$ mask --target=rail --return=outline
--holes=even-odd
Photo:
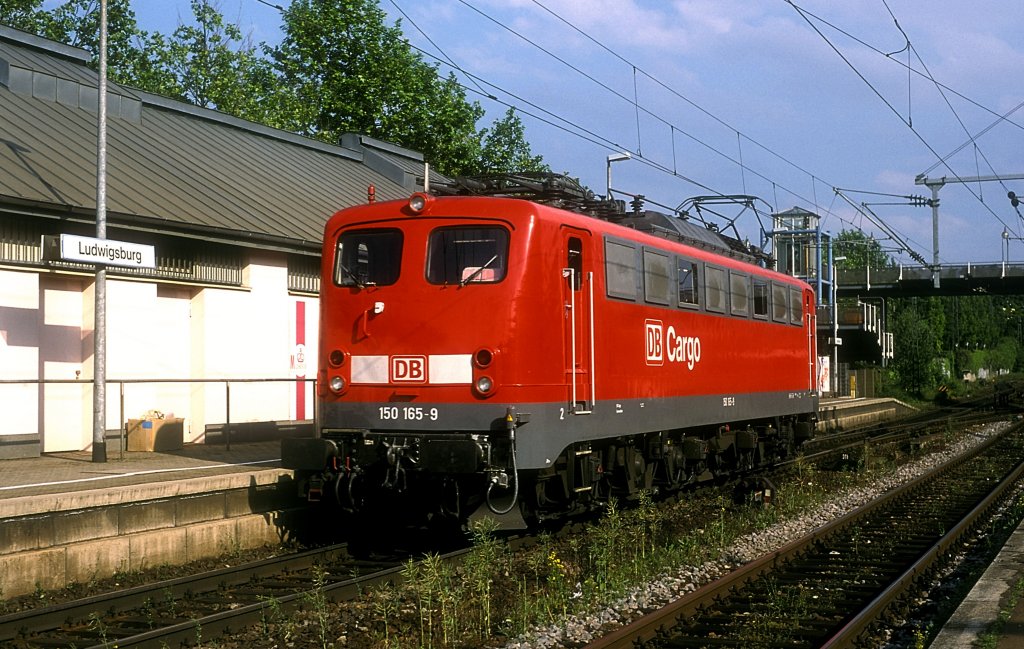
[[[758,599],[752,584],[773,573],[778,583],[797,584],[803,579],[815,579],[812,567],[820,556],[850,554],[835,549],[847,547],[851,536],[866,548],[872,545],[868,532],[875,529],[880,536],[896,534],[891,521],[908,521],[929,512],[918,507],[918,490],[945,476],[953,476],[953,481],[963,485],[963,478],[955,471],[967,469],[988,451],[1010,468],[1004,473],[983,463],[981,485],[989,484],[995,472],[1002,477],[996,490],[984,486],[985,496],[968,506],[974,492],[957,494],[958,500],[945,498],[951,493],[948,485],[940,485],[935,491],[939,496],[937,510],[945,514],[963,506],[955,524],[937,540],[923,545],[921,540],[934,538],[933,519],[915,523],[920,534],[905,541],[910,556],[915,548],[922,548],[916,558],[898,570],[872,558],[862,563],[848,562],[859,575],[872,574],[872,580],[845,593],[833,586],[833,591],[850,597],[842,602],[845,608],[858,607],[853,615],[833,629],[825,599],[820,607],[804,615],[814,623],[808,630],[801,630],[801,646],[843,647],[876,646],[877,640],[865,641],[864,634],[894,602],[907,597],[907,589],[932,570],[943,553],[960,544],[969,530],[975,529],[982,515],[993,510],[995,505],[1023,475],[1024,464],[1017,461],[1005,449],[1017,446],[1024,424],[1018,423],[975,449],[887,493],[881,497],[818,528],[807,535],[757,559],[674,602],[588,644],[586,649],[634,649],[638,647],[667,646],[658,642],[675,635],[686,636],[685,626],[697,627],[696,617],[705,614],[714,619],[714,607],[729,608],[728,599],[734,598],[733,608]],[[719,644],[733,646],[725,631],[719,631],[716,637]],[[840,583],[858,584],[856,579],[840,574]],[[890,508],[903,505],[914,512],[914,517],[902,510],[894,512]],[[833,574],[837,564],[826,564],[821,573]],[[683,640],[677,637],[676,645],[667,640],[668,646],[682,646]],[[879,512],[883,513],[880,521],[871,521]],[[794,615],[792,622],[795,629],[799,620]],[[851,612],[840,608],[839,615]],[[894,565],[906,557],[896,557]],[[792,575],[783,574],[791,566]],[[862,594],[866,599],[857,601]]]
[[[275,383],[302,384],[304,390],[308,384],[312,383],[314,396],[317,389],[317,378],[210,378],[206,379],[184,378],[109,379],[106,386],[119,385],[119,416],[120,446],[119,459],[124,460],[127,432],[127,424],[125,403],[126,399],[126,386],[141,384],[223,384],[225,397],[225,418],[223,432],[226,449],[230,451],[231,435],[231,384],[258,384]],[[93,383],[92,379],[0,379],[0,387],[8,385],[77,385],[83,387],[92,387]],[[319,414],[315,397],[313,403],[313,415],[314,429],[318,428]]]

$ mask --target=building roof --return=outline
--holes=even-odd
[[[106,205],[108,223],[122,227],[181,233],[201,233],[204,237],[238,243],[248,240],[307,250],[317,250],[325,221],[337,210],[366,201],[368,187],[373,184],[378,201],[404,197],[422,187],[423,161],[421,154],[363,136],[348,136],[340,146],[330,145],[110,82],[108,90]],[[85,52],[0,25],[0,168],[0,210],[95,222],[96,188],[98,74],[86,66],[90,56]]]

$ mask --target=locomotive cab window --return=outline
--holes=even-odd
[[[429,239],[426,276],[429,283],[443,285],[452,284],[462,286],[471,283],[495,283],[504,279],[507,268],[509,234],[505,229],[500,227],[453,227],[434,230]]]
[[[698,278],[698,272],[697,263],[681,258],[677,258],[677,271],[678,305],[681,306],[694,307],[699,305]]]
[[[338,240],[334,277],[335,283],[340,286],[353,286],[358,287],[391,285],[396,282],[399,275],[402,251],[403,237],[401,230],[352,230],[342,233]]]
[[[567,268],[572,271],[571,277],[573,291],[579,291],[582,286],[582,282],[583,262],[582,257],[583,253],[581,240],[576,237],[571,237],[568,242],[567,257]]]

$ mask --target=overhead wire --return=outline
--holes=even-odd
[[[452,58],[431,38],[398,4],[396,0],[390,0],[390,2],[401,15],[438,51],[453,68],[457,67]],[[483,88],[477,84],[478,89],[483,93]]]
[[[976,156],[980,154],[985,161],[993,175],[998,176],[998,174],[986,155],[980,149],[977,143],[977,139],[972,136],[969,130],[939,84],[937,82],[926,64],[915,48],[911,44],[911,49],[918,61],[924,69],[928,78],[932,80],[947,106],[953,114],[961,128],[974,146]],[[985,202],[980,194],[981,190],[979,184],[979,194],[975,195],[981,203],[985,204]],[[1009,190],[1001,179],[998,182],[1002,185],[1004,190]],[[998,215],[996,218],[1005,226],[1007,225]],[[943,166],[949,167],[947,163],[943,161]],[[989,211],[995,216],[995,212],[989,208]],[[980,177],[980,173],[975,173]]]
[[[680,129],[683,134],[700,143],[737,165],[741,172],[741,182],[746,192],[745,172],[748,170],[767,182],[771,182],[774,192],[779,185],[771,179],[744,164],[742,153],[742,140],[746,139],[756,146],[794,168],[809,176],[812,181],[812,198],[808,199],[783,186],[784,190],[820,210],[816,194],[816,181],[824,182],[816,175],[758,141],[752,138],[668,85],[616,51],[591,35],[538,0],[530,0],[537,6],[565,25],[614,57],[633,69],[635,90],[635,74],[639,72],[661,87],[718,123],[735,133],[738,141],[739,159],[735,159],[721,151],[702,142],[685,131]],[[673,134],[673,167],[675,167],[674,132],[675,126],[670,124]],[[836,216],[840,221],[853,223],[834,215],[828,207],[825,216]],[[506,27],[510,31],[528,42],[532,42],[520,34]],[[909,48],[909,38],[904,34],[907,45],[904,49]],[[463,5],[470,6],[466,0],[459,0]],[[479,14],[487,16],[480,10],[474,8]],[[488,16],[494,22],[504,25]],[[660,118],[664,122],[668,121]]]
[[[581,127],[565,118],[556,115],[550,111],[508,91],[502,89],[477,76],[478,80],[543,113],[546,117],[523,109],[521,105],[508,102],[487,93],[482,93],[462,83],[458,84],[465,90],[483,95],[504,106],[512,108],[541,122],[591,143],[605,148],[621,150],[626,148],[613,141]],[[653,169],[693,185],[710,193],[723,197],[728,196],[722,192],[647,157],[636,155],[632,159]],[[825,219],[831,217],[856,229],[863,229],[852,220],[832,211],[831,206],[825,209]],[[675,211],[672,207],[645,197],[647,202]],[[435,56],[413,45],[409,46],[432,59],[439,60]],[[779,211],[776,196],[774,205],[760,199],[775,211]],[[759,215],[767,215],[755,207],[754,211]],[[458,70],[464,74],[473,74],[463,70]],[[579,133],[571,129],[580,129]],[[833,204],[837,198],[833,195]]]
[[[937,160],[942,158],[932,146],[908,120],[901,115],[892,104],[864,75],[817,26],[808,16],[803,9],[792,0],[782,0],[792,7],[841,59],[868,87],[888,109],[900,119],[903,123]],[[988,212],[1000,222],[1005,227],[1009,227],[1006,222],[975,194],[973,190],[964,183],[967,190],[978,199]],[[963,180],[947,163],[943,163],[945,167],[962,184]]]
[[[1024,107],[1024,101],[1023,101],[1001,115],[984,128],[973,135],[969,136],[969,139],[928,168],[922,174],[926,175],[935,169],[941,166],[950,158],[972,144],[979,138],[987,133],[993,128],[1001,123],[1006,122],[1013,124],[1013,122],[1007,119],[1008,117]]]
[[[463,0],[459,0],[462,4],[502,27],[616,96],[633,105],[637,121],[637,147],[635,159],[667,174],[690,183],[707,191],[720,195],[725,195],[694,179],[678,173],[675,152],[675,131],[677,130],[690,139],[734,164],[740,169],[745,192],[745,172],[748,171],[772,185],[775,195],[775,209],[778,209],[777,192],[779,188],[802,201],[818,207],[815,182],[824,182],[816,175],[739,130],[661,81],[585,32],[538,1],[532,0],[536,5],[615,57],[631,66],[634,79],[634,98],[631,100],[599,80],[520,34]],[[636,77],[638,73],[643,75],[718,123],[735,132],[739,146],[739,160],[736,159],[640,105],[637,92]],[[597,145],[621,150],[628,149],[610,139],[583,128],[575,121],[554,114],[512,93],[469,73],[454,62],[433,39],[402,10],[395,0],[390,0],[397,10],[444,58],[440,59],[432,54],[414,46],[409,45],[424,54],[449,66],[469,78],[476,88],[470,88],[460,83],[466,90],[482,96],[511,108],[515,108],[535,119]],[[809,199],[744,164],[742,157],[742,142],[744,138],[749,142],[811,178],[813,196]],[[668,126],[672,133],[672,150],[673,160],[671,169],[650,159],[643,157],[640,146],[640,132],[639,115],[641,110],[647,115]],[[551,120],[523,110],[517,105],[499,100],[496,96],[483,89],[481,82],[550,116]],[[1024,105],[1023,104],[1003,115],[997,115],[998,119],[978,135],[985,133],[1003,120],[1019,127],[1021,126],[1007,117]],[[984,107],[939,83],[929,74],[928,78],[939,87],[946,88],[955,94],[979,106]],[[872,49],[874,48],[833,25],[827,21],[821,21]],[[851,221],[831,212],[830,207],[826,212],[826,216],[833,216],[842,222],[854,225]],[[281,11],[285,10],[281,6],[262,0],[256,1]],[[887,9],[902,33],[903,31],[887,3]],[[803,16],[803,10],[795,5],[791,0],[786,1]],[[914,73],[921,74],[908,65],[908,75]],[[827,38],[808,21],[815,30],[831,45]],[[907,47],[912,47],[907,37]],[[862,75],[864,82],[872,86]],[[964,144],[958,151],[968,145]],[[934,155],[934,150],[928,147]],[[903,120],[910,126],[907,120]]]
[[[749,136],[662,81],[573,23],[548,7],[539,0],[530,0],[537,6],[565,25],[614,57],[632,68],[635,75],[638,70],[656,84],[718,123],[736,134],[740,159],[734,160],[716,149],[712,149],[737,165],[741,172],[741,182],[746,193],[745,171],[751,168],[743,163],[742,143],[744,139],[795,169],[809,176],[812,181],[812,196],[811,200],[783,187],[786,191],[820,209],[817,198],[815,181],[823,181],[816,175],[764,144]],[[831,207],[825,209],[825,217],[832,216],[852,226],[853,222],[832,213]],[[776,182],[755,171],[750,170],[764,180],[771,183],[775,194],[778,186]],[[778,210],[778,200],[776,195],[775,199],[775,209]],[[673,162],[675,154],[673,145]],[[460,0],[464,5],[466,0]],[[834,195],[832,205],[836,200]]]
[[[928,77],[919,71],[915,70],[910,66],[890,57],[887,53],[881,50],[846,30],[816,14],[800,6],[800,12],[827,26],[833,30],[854,41],[860,45],[896,63],[909,69],[911,73],[926,78]],[[1024,124],[1019,123],[1005,118],[992,109],[946,85],[939,83],[942,88],[978,108],[999,118],[1004,119],[1007,123],[1024,131]],[[789,4],[793,4],[788,0],[784,0]]]
[[[573,23],[546,6],[539,0],[530,0],[536,5],[565,25],[625,64],[634,68],[657,85],[719,124],[790,166],[799,171],[811,177],[824,182],[814,174],[757,140],[747,135],[721,118],[670,86],[586,32]]]
[[[742,139],[746,139],[767,152],[811,177],[813,190],[815,181],[821,181],[815,175],[738,130],[634,64],[630,63],[624,58],[539,2],[533,0],[537,5],[621,60],[627,62],[633,68],[634,96],[632,101],[591,76],[522,36],[518,35],[554,58],[621,98],[633,104],[637,122],[637,146],[636,157],[638,161],[709,192],[724,196],[723,193],[678,172],[675,148],[675,131],[679,130],[682,134],[740,167],[745,192],[745,171],[748,170],[772,185],[775,198],[774,210],[778,210],[777,190],[781,188],[800,200],[816,205],[816,196],[810,200],[745,165],[742,160]],[[674,94],[716,121],[734,131],[737,135],[740,159],[736,160],[696,137],[644,108],[645,113],[669,126],[672,134],[672,146],[673,162],[671,169],[642,156],[640,144],[639,102],[636,76],[638,72]],[[489,84],[496,89],[549,115],[552,119],[524,111],[520,106],[502,101],[480,85],[481,79],[457,65],[444,51],[394,0],[389,0],[395,9],[440,53],[443,59],[410,44],[412,48],[429,57],[444,63],[463,74],[472,81],[476,88],[470,88],[460,83],[464,89],[511,108],[517,109],[535,119],[597,145],[620,149],[628,149],[581,127],[575,122],[558,116],[512,93]],[[264,0],[255,0],[282,13],[286,9],[280,5]],[[463,4],[500,25],[505,26],[464,1],[460,0]],[[852,226],[854,222],[831,213],[830,209],[825,212]]]
[[[641,112],[670,128],[671,132],[677,131],[701,146],[724,158],[732,164],[787,192],[801,201],[819,208],[817,201],[813,198],[808,198],[756,170],[678,126],[639,103],[635,98],[631,99],[602,81],[516,30],[465,0],[458,0],[461,4],[502,29],[512,34],[600,87],[633,107],[637,113],[638,125],[638,145],[636,150],[631,151],[636,159],[643,159],[639,144],[639,113]],[[818,177],[787,160],[782,156],[730,126],[720,119],[672,89],[675,94],[739,135],[806,174],[812,179],[812,187],[815,182],[825,182]],[[639,73],[652,80],[662,87],[671,90],[667,85],[618,54],[613,55],[625,62],[634,70],[634,74]],[[553,12],[537,2],[537,5],[588,38],[607,51],[612,52],[612,50]],[[463,73],[467,73],[463,68],[452,66]],[[657,164],[659,168],[668,169],[663,165]],[[491,84],[486,84],[492,87],[498,88]],[[575,123],[567,119],[567,123]],[[692,178],[687,180],[694,182]]]
[[[720,195],[724,194],[702,183],[639,154],[635,154],[626,146],[581,126],[577,123],[540,106],[519,95],[490,82],[460,67],[451,66],[457,71],[515,100],[520,104],[515,104],[505,101],[486,91],[481,91],[459,82],[460,87],[475,94],[479,94],[506,107],[513,108],[520,112],[541,122],[596,145],[607,149],[631,152],[632,159],[687,182],[706,191]],[[410,43],[410,47],[423,55],[443,64],[451,65],[433,54]],[[539,111],[536,113],[522,108],[522,104]]]
[[[960,182],[964,184],[969,193],[982,204],[985,209],[1007,229],[1009,225],[985,202],[979,185],[979,192],[975,193],[947,163],[950,158],[968,146],[974,145],[976,162],[979,153],[995,177],[999,176],[986,155],[979,148],[977,144],[979,138],[997,125],[1005,123],[1024,129],[1022,125],[1008,118],[1024,106],[1024,101],[1003,114],[999,114],[942,83],[935,78],[911,41],[886,0],[882,0],[885,7],[906,42],[905,48],[908,52],[908,57],[912,53],[924,69],[923,73],[914,69],[910,63],[906,64],[908,75],[917,74],[932,82],[952,113],[968,137],[967,141],[945,156],[938,156],[937,152],[928,145],[913,127],[912,119],[909,112],[909,82],[908,86],[908,117],[904,122],[939,160],[920,175],[924,176],[942,165]],[[976,134],[971,134],[948,98],[947,93],[951,93],[996,116],[996,120]],[[878,53],[883,52],[830,22],[796,5],[790,0],[784,0],[801,14],[805,14]],[[819,30],[815,30],[839,53],[837,49]],[[1003,180],[998,180],[1004,190],[1009,190]],[[895,61],[890,54],[883,54],[888,58]]]

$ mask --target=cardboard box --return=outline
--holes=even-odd
[[[184,433],[183,418],[167,418],[163,419],[129,419],[127,427],[127,451],[163,451],[178,450],[182,448]]]

